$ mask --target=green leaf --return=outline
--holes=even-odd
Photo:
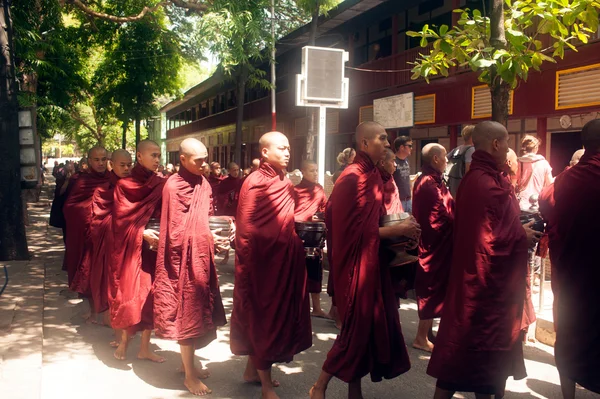
[[[442,40],[440,45],[441,49],[445,54],[450,55],[452,54],[452,46],[447,41],[443,40]]]
[[[428,43],[427,39],[426,37],[422,37],[420,41],[420,46],[422,47],[426,47]]]
[[[577,32],[577,36],[579,40],[585,44],[586,43],[588,43],[588,35],[581,32]]]
[[[444,24],[443,26],[442,24],[439,30],[439,35],[442,36],[446,35],[446,34],[448,31],[448,26]]]
[[[543,61],[546,61],[556,63],[556,60],[553,58],[548,56],[543,53],[539,52],[541,53],[538,53],[540,57]]]
[[[478,68],[488,68],[497,63],[493,60],[481,59],[479,59],[473,63]]]

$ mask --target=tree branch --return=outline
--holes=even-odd
[[[66,2],[72,4],[79,9],[87,14],[96,18],[106,20],[111,22],[120,23],[124,23],[138,21],[146,17],[147,14],[152,13],[159,9],[159,8],[169,4],[169,1],[160,2],[156,6],[150,7],[144,7],[138,15],[122,17],[112,15],[93,10],[89,7],[81,0],[66,0]]]
[[[181,0],[170,0],[169,2],[178,7],[182,8],[199,13],[200,13],[204,12],[208,10],[208,5],[204,3],[202,3],[197,0],[187,0],[189,1]]]

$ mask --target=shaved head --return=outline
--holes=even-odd
[[[143,140],[138,143],[136,154],[136,159],[139,164],[143,167],[150,171],[155,172],[158,168],[160,161],[161,153],[159,145],[155,142],[150,140]]]
[[[447,152],[445,148],[441,145],[437,143],[429,143],[423,147],[422,152],[422,161],[423,165],[428,165],[441,174],[445,172],[447,164]]]
[[[300,167],[300,170],[304,172],[304,171],[309,169],[312,166],[317,166],[317,164],[315,161],[311,160],[303,160]]]
[[[493,156],[498,166],[502,167],[505,166],[508,149],[508,133],[506,127],[499,123],[492,121],[484,121],[475,126],[472,136],[475,149],[483,151]]]
[[[239,178],[240,176],[240,168],[237,163],[233,162],[230,162],[227,166],[228,175],[234,178]]]
[[[264,161],[270,164],[278,170],[282,170],[286,169],[289,163],[291,149],[288,138],[283,133],[274,131],[263,134],[259,141],[259,147]]]
[[[312,183],[317,183],[318,179],[318,167],[317,163],[312,160],[303,160],[300,169],[302,173],[303,179],[304,179]]]
[[[582,149],[575,151],[574,154],[573,154],[570,162],[570,166],[574,166],[579,162],[581,158],[584,154],[585,153],[585,149]]]
[[[91,148],[88,152],[88,158],[87,163],[90,168],[94,171],[98,173],[105,173],[107,169],[108,155],[107,151],[104,147],[96,146]]]
[[[396,168],[396,164],[395,159],[396,158],[395,154],[390,148],[386,148],[384,152],[384,157],[378,164],[379,169],[389,174],[393,174]]]
[[[258,170],[260,166],[260,159],[253,159],[252,161],[251,168],[251,172]]]
[[[374,164],[382,161],[385,156],[385,149],[390,147],[387,133],[381,124],[374,122],[364,122],[356,127],[356,139],[358,150],[366,152],[369,156]]]
[[[515,151],[509,148],[507,155],[507,159],[506,164],[508,168],[507,170],[508,174],[512,177],[516,177],[518,172],[518,157]]]
[[[196,176],[202,176],[204,173],[204,165],[206,165],[206,159],[208,156],[208,151],[204,144],[195,138],[187,138],[181,142],[179,149],[181,167]]]
[[[581,135],[582,142],[585,149],[593,152],[600,151],[600,119],[595,119],[585,124],[582,130]]]
[[[111,154],[111,164],[114,172],[119,178],[123,178],[129,176],[132,165],[132,159],[131,154],[127,151],[123,149],[118,149]]]

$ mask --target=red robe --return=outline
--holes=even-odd
[[[226,216],[235,217],[237,211],[239,195],[239,191],[242,183],[242,179],[229,176],[224,179],[218,184],[213,192],[216,200],[216,208],[218,216]]]
[[[416,273],[415,286],[420,320],[425,320],[441,317],[452,258],[454,211],[454,201],[450,192],[443,182],[441,174],[430,166],[427,165],[423,167],[423,172],[415,182],[413,194],[413,215],[421,227],[422,231],[419,246],[419,266]]]
[[[312,221],[312,218],[316,213],[325,211],[327,200],[324,190],[321,185],[302,179],[300,183],[294,187],[295,197],[295,219],[298,221]]]
[[[150,219],[160,217],[162,190],[167,179],[162,178],[138,164],[132,169],[131,176],[118,181],[114,191],[114,201],[112,227],[114,244],[112,258],[115,285],[116,290],[111,306],[111,314],[112,326],[119,329],[128,329],[132,332],[153,328],[153,306],[152,287],[156,263],[156,251],[150,250],[147,243],[143,239],[143,233]]]
[[[108,303],[110,270],[109,272],[112,244],[112,212],[114,201],[114,188],[119,178],[114,172],[111,172],[110,181],[108,185],[104,185],[100,187],[95,191],[92,203],[92,219],[90,231],[90,239],[93,243],[92,250],[88,259],[90,266],[90,288],[93,301],[94,310],[97,314],[106,311],[109,307]]]
[[[214,259],[214,245],[208,221],[212,203],[212,191],[208,182],[203,176],[194,175],[182,167],[179,172],[167,181],[163,190],[160,235],[157,257],[154,290],[154,319],[156,335],[162,338],[179,341],[191,339],[197,340],[196,349],[206,346],[216,338],[216,327],[226,325],[225,311],[222,302]]]
[[[387,215],[392,215],[396,214],[403,213],[403,209],[399,194],[398,188],[392,175],[386,172],[382,171],[381,173],[383,181],[383,197],[385,209]]]
[[[389,277],[389,270],[380,266],[378,251],[380,246],[379,229],[379,219],[385,212],[382,189],[383,184],[380,173],[366,153],[358,152],[353,163],[345,169],[337,180],[327,206],[326,221],[328,232],[328,247],[334,294],[342,323],[341,331],[328,354],[322,370],[346,382],[355,381],[370,373],[373,381],[394,378],[410,369],[410,362],[402,333],[396,301]]]
[[[68,277],[69,288],[73,291],[83,294],[89,294],[89,270],[80,271],[86,251],[90,244],[89,240],[86,240],[92,217],[92,201],[95,190],[99,187],[108,183],[110,176],[110,172],[100,173],[90,170],[90,173],[79,173],[71,179],[67,192],[67,197],[63,209],[66,225],[66,229],[69,233],[66,239],[65,246],[64,267],[67,271]],[[76,280],[76,274],[80,274]]]
[[[222,176],[216,176],[211,173],[210,172],[208,179],[207,179],[211,187],[213,193],[217,193],[218,192],[218,188],[224,179]],[[212,205],[213,207],[213,214],[219,214],[219,211],[217,207],[218,205],[217,201],[214,201]]]
[[[457,193],[454,231],[453,258],[441,322],[434,349],[427,372],[438,380],[438,386],[457,391],[476,392],[484,394],[502,392],[508,375],[520,380],[526,376],[521,339],[522,322],[526,288],[528,249],[527,237],[519,219],[520,209],[512,186],[499,170],[493,156],[478,149],[473,155],[470,171],[464,177]]]
[[[249,175],[243,183],[237,215],[235,280],[230,342],[233,354],[253,356],[254,364],[259,370],[267,370],[274,362],[291,362],[294,355],[312,346],[311,321],[309,311],[309,298],[306,291],[306,279],[305,256],[302,241],[295,232],[294,209],[294,192],[292,182],[268,163],[262,163],[259,170]]]
[[[597,286],[600,276],[600,270],[596,248],[598,244],[600,217],[597,206],[600,202],[600,152],[588,149],[578,164],[558,175],[553,185],[544,190],[540,202],[540,209],[548,222],[549,247],[552,266],[552,287],[554,295],[554,321],[556,333],[555,354],[557,367],[560,372],[589,390],[600,394],[600,291]]]

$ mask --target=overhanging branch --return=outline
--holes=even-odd
[[[161,2],[156,5],[152,7],[144,7],[139,14],[130,16],[122,17],[108,14],[94,10],[87,6],[83,1],[79,0],[66,0],[66,2],[72,4],[79,9],[87,14],[96,18],[106,20],[112,22],[118,23],[122,23],[133,22],[138,21],[144,18],[149,14],[154,12],[160,8],[171,3],[168,1]]]

